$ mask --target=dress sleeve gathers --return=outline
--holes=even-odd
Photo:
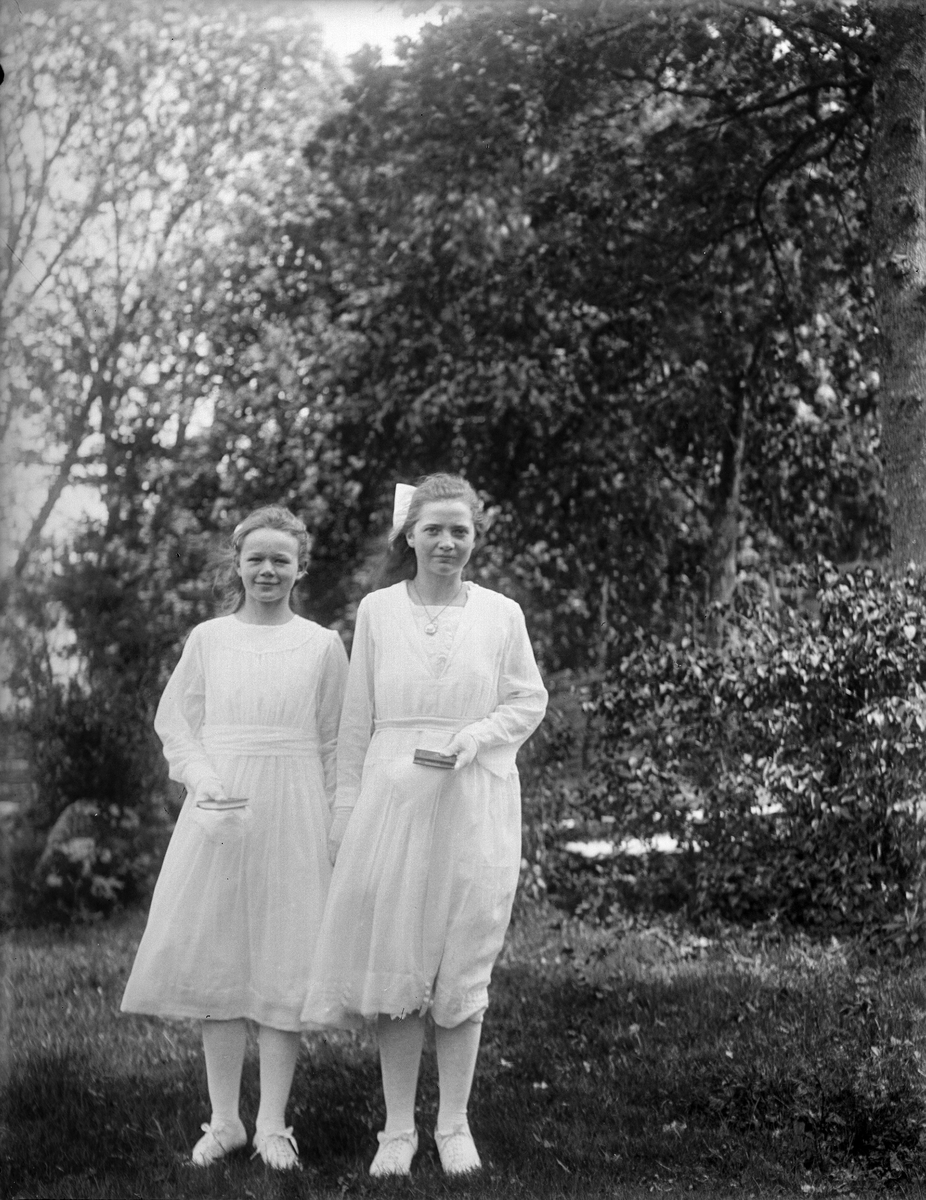
[[[365,600],[359,605],[351,652],[351,659],[337,740],[337,786],[335,809],[352,810],[358,798],[365,756],[372,736],[375,718],[373,677],[375,662],[375,653],[368,605]]]
[[[193,793],[201,784],[214,783],[221,789],[221,782],[199,739],[205,715],[205,677],[201,626],[192,630],[180,658],[163,692],[155,716],[155,730],[163,744],[163,751],[168,763],[170,777]]]
[[[509,627],[500,663],[498,683],[498,703],[494,710],[484,718],[466,727],[464,732],[475,740],[477,747],[477,762],[499,777],[504,779],[514,770],[517,751],[542,721],[547,705],[548,695],[535,660],[522,610],[510,600],[505,606],[509,616]]]
[[[332,630],[320,675],[317,709],[320,756],[324,773],[326,795],[331,806],[335,801],[338,731],[348,673],[348,661],[346,651],[339,635]]]

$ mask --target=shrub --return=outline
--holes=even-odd
[[[582,775],[584,734],[587,722],[583,709],[590,692],[591,677],[566,670],[546,678],[549,695],[549,702],[545,719],[518,756],[522,795],[522,862],[518,895],[520,901],[535,901],[545,897],[551,849],[555,856],[556,839],[563,820],[571,809],[577,781]]]
[[[50,919],[60,921],[92,919],[146,896],[157,871],[169,833],[164,772],[158,747],[151,730],[150,704],[143,695],[125,688],[98,691],[74,681],[47,683],[19,718],[31,745],[34,797],[13,823],[10,862],[12,892],[10,914],[14,920]]]
[[[72,802],[63,812],[47,836],[40,857],[28,877],[28,908],[33,915],[60,921],[92,920],[139,899],[149,890],[160,863],[168,830],[163,814],[154,810],[140,811],[141,806],[100,805],[87,800]]]
[[[592,760],[579,811],[587,833],[606,825],[615,838],[667,833],[677,838],[692,875],[687,900],[694,913],[747,922],[775,919],[795,925],[860,932],[903,950],[922,944],[925,932],[922,883],[923,826],[920,817],[926,723],[926,585],[916,573],[894,579],[872,568],[842,573],[824,561],[811,568],[793,568],[777,588],[754,581],[743,587],[717,647],[695,637],[691,629],[668,645],[643,634],[588,706],[593,733]],[[598,867],[597,893],[584,902],[600,911],[619,896],[626,865],[618,858]]]
[[[6,683],[15,702],[17,724],[28,740],[34,796],[17,814],[9,844],[7,920],[89,918],[147,894],[168,836],[166,766],[151,722],[170,660],[175,660],[188,616],[195,619],[202,596],[181,597],[163,563],[178,558],[183,541],[174,536],[145,541],[136,522],[126,519],[126,526],[142,549],[107,531],[85,530],[68,553],[47,561],[40,558],[10,592],[2,620],[10,650]],[[193,537],[189,546],[198,553],[199,541]]]

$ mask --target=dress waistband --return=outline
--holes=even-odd
[[[299,729],[283,727],[254,725],[232,725],[212,724],[203,726],[202,734],[203,745],[207,752],[221,754],[237,754],[249,756],[270,756],[283,755],[291,757],[314,757],[318,752],[318,743],[316,738]]]
[[[456,732],[466,728],[480,718],[460,719],[422,716],[413,717],[376,720],[374,724],[374,730],[378,731],[386,729],[412,730],[419,729],[433,729],[448,730]]]

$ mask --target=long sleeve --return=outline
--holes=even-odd
[[[338,735],[348,672],[348,661],[346,651],[340,637],[336,634],[331,637],[322,665],[317,698],[317,716],[320,753],[324,772],[325,788],[329,804],[333,804],[335,796]]]
[[[191,792],[206,781],[222,786],[199,738],[205,715],[205,678],[202,653],[202,644],[198,629],[194,629],[189,636],[180,659],[163,692],[155,716],[155,730],[163,744],[163,752],[168,762],[170,778],[182,784]]]
[[[372,736],[375,717],[373,680],[375,652],[366,602],[361,602],[358,610],[343,707],[338,736],[336,809],[348,810],[353,808],[359,794],[364,760]]]
[[[548,695],[535,660],[522,612],[518,606],[512,605],[509,631],[500,665],[498,687],[498,703],[495,709],[484,718],[466,727],[464,732],[476,741],[478,762],[497,775],[504,778],[514,769],[516,752],[541,722],[546,710]]]

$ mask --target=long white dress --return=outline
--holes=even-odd
[[[397,1016],[430,1012],[436,1023],[451,1028],[487,1008],[489,979],[509,922],[520,866],[521,811],[516,752],[542,720],[547,698],[518,604],[496,593],[469,583],[465,606],[442,612],[436,637],[425,635],[426,613],[411,603],[405,582],[368,595],[359,607],[338,747],[338,806],[355,804],[337,859],[302,1016],[306,1025],[350,1027],[381,1012]],[[479,748],[474,762],[457,772],[413,764],[415,748],[441,750],[461,728],[474,737]]]
[[[337,728],[347,674],[347,656],[338,634],[297,616],[280,626],[252,625],[228,615],[194,627],[161,699],[154,722],[173,778],[188,790],[157,881],[146,927],[122,1001],[121,1010],[173,1018],[251,1019],[274,1028],[296,1031],[330,878],[326,841],[334,789]],[[218,780],[229,797],[247,797],[247,808],[221,813],[196,808],[191,796],[198,783]]]

